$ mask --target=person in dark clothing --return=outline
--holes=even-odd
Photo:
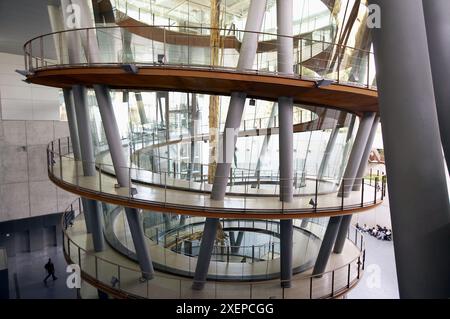
[[[45,278],[44,281],[45,285],[47,283],[47,279],[51,276],[53,280],[59,279],[55,276],[55,269],[54,265],[51,260],[50,257],[47,263],[46,263],[44,267],[46,270],[48,274]]]

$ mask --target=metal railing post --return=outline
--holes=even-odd
[[[333,269],[332,273],[332,277],[331,288],[331,297],[335,296],[334,295],[334,286],[335,282],[334,284],[335,278],[335,272]]]
[[[314,211],[317,212],[318,202],[318,178],[316,178],[315,192],[315,196]]]
[[[364,178],[362,178],[361,184],[362,182],[361,191],[361,207],[365,206],[364,205]]]
[[[347,269],[348,267],[347,274],[347,289],[351,288],[350,287],[350,281],[351,269],[351,265],[349,262]]]
[[[376,199],[378,184],[378,177],[375,177],[375,182],[374,197],[374,204],[376,204]]]

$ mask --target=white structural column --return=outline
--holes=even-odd
[[[353,185],[353,191],[359,191],[361,188],[362,182],[367,166],[370,155],[375,137],[378,129],[379,123],[379,115],[377,115],[374,120],[367,141],[359,167],[356,176],[356,178]]]
[[[223,147],[221,150],[221,160],[217,165],[211,194],[211,198],[215,200],[223,200],[225,195],[230,170],[237,137],[237,131],[240,127],[243,111],[245,105],[246,93],[242,92],[232,92],[223,137]],[[245,30],[250,32],[245,32],[243,38],[237,68],[238,71],[244,71],[252,68],[255,57],[258,44],[258,34],[253,32],[258,32],[261,28],[266,7],[266,0],[251,0],[246,23]],[[194,280],[192,288],[198,290],[203,289],[207,276],[208,270],[216,236],[218,220],[217,218],[207,218],[206,220],[194,277]]]
[[[377,4],[381,9],[381,28],[372,30],[376,65],[380,111],[384,142],[390,205],[399,291],[401,298],[450,298],[450,210],[444,163],[437,116],[422,2],[421,0],[368,0],[372,4]]]
[[[450,1],[446,0],[427,0],[422,2],[423,6],[431,66],[435,96],[439,125],[441,138],[447,165],[450,168],[450,92],[448,85],[450,70],[450,20],[448,16],[450,12]]]
[[[294,177],[293,168],[293,101],[292,97],[283,96],[278,98],[279,134],[279,160],[280,182],[280,200],[284,202],[291,202],[293,198],[293,181]],[[294,54],[293,41],[293,0],[277,0],[277,44],[278,48],[277,53],[278,72],[283,75],[293,75],[293,58]],[[293,220],[280,220],[280,272],[281,286],[287,288],[291,286],[292,272],[293,227]]]
[[[211,198],[215,200],[223,200],[225,194],[236,142],[237,132],[240,126],[246,98],[247,94],[244,92],[232,92],[223,135],[223,146],[220,150],[221,154],[216,170],[211,194]],[[246,23],[245,30],[240,51],[237,70],[242,71],[252,69],[258,44],[258,33],[261,29],[266,7],[266,0],[251,0]]]
[[[350,195],[361,161],[367,142],[370,132],[374,122],[375,116],[375,112],[365,112],[360,120],[359,127],[357,133],[347,164],[342,180],[338,196],[342,196],[347,197]]]
[[[109,89],[103,85],[94,85],[94,89],[100,112],[115,172],[119,187],[124,187],[131,188],[127,171],[127,167],[119,132],[117,122],[115,117]],[[125,208],[129,227],[139,264],[144,278],[149,279],[153,278],[154,269],[151,260],[138,210],[133,208]],[[98,62],[100,59],[100,51],[97,42],[95,30],[89,30],[89,36],[84,31],[80,33],[84,50],[87,57],[90,62]],[[80,7],[81,26],[86,28],[95,27],[93,16],[86,1],[76,0],[72,0],[72,3],[76,4]]]

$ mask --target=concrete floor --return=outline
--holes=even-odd
[[[67,288],[66,283],[67,276],[66,271],[67,264],[62,253],[62,246],[59,247],[48,247],[43,250],[29,253],[19,253],[14,257],[9,257],[8,261],[9,271],[10,299],[76,299],[76,290]],[[55,265],[55,274],[58,279],[54,281],[51,279],[47,280],[47,286],[45,286],[43,280],[47,274],[44,267],[49,257]]]
[[[366,248],[366,266],[364,275],[361,281],[347,296],[348,299],[399,299],[396,269],[395,265],[394,250],[393,242],[379,240],[367,234],[364,235]]]

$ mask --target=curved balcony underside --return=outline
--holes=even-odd
[[[85,66],[87,65],[49,67],[37,70],[26,78],[31,83],[62,88],[78,85],[92,86],[94,84],[103,84],[115,89],[194,92],[208,94],[229,95],[233,92],[247,92],[249,98],[254,98],[275,101],[281,96],[290,96],[294,99],[294,103],[331,108],[342,110],[360,115],[365,112],[378,112],[378,93],[370,89],[339,84],[333,84],[319,88],[314,80],[301,79],[297,77],[286,77],[272,74],[256,73],[240,73],[222,68],[198,67],[182,65],[178,66],[139,65],[139,72],[135,74],[125,72],[123,64],[98,64],[94,66]]]

